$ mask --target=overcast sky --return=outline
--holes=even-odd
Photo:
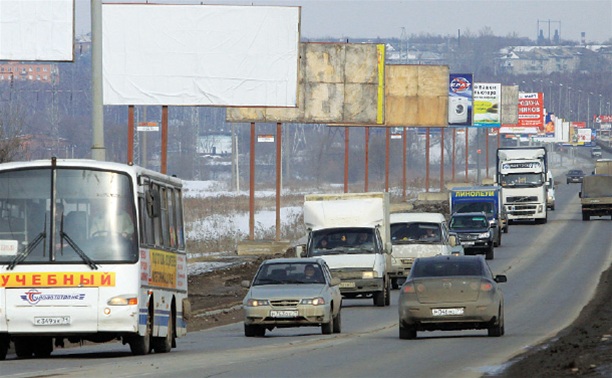
[[[456,36],[460,29],[462,36],[469,32],[476,35],[487,26],[497,36],[506,36],[512,33],[535,40],[539,29],[543,29],[545,37],[554,35],[555,30],[560,30],[561,38],[565,40],[581,41],[581,32],[586,32],[586,43],[601,43],[612,39],[612,0],[333,0],[213,0],[149,0],[148,3],[201,4],[220,4],[301,6],[301,37],[315,40],[325,38],[354,38],[401,37],[403,27],[407,35],[416,34],[448,35]],[[90,29],[90,0],[76,0],[76,34],[88,33]],[[145,3],[147,0],[103,0],[104,3],[116,2],[127,3]]]

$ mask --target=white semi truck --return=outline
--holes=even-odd
[[[372,298],[375,306],[388,306],[390,302],[390,285],[389,270],[391,266],[391,253],[389,207],[389,193],[344,193],[342,194],[311,194],[305,196],[304,207],[304,222],[309,232],[306,247],[298,253],[303,257],[321,257],[326,261],[333,275],[341,280],[340,289],[344,298]]]
[[[528,220],[533,219],[537,223],[547,223],[547,208],[548,188],[552,179],[548,169],[547,153],[545,147],[523,147],[511,148],[503,147],[497,149],[496,179],[497,183],[502,189],[502,201],[508,216],[509,221],[516,220]]]

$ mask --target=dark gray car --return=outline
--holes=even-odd
[[[491,228],[491,225],[487,218],[487,215],[483,212],[471,212],[469,213],[454,213],[449,222],[449,230],[457,234],[466,255],[473,254],[485,254],[487,260],[494,259],[494,232]]]

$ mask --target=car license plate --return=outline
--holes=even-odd
[[[444,308],[440,309],[432,309],[432,315],[435,316],[444,316],[463,315],[464,313],[464,308]]]
[[[270,317],[275,318],[294,318],[298,316],[298,311],[296,310],[271,310],[270,313]]]
[[[355,286],[355,282],[341,282],[339,286],[341,288],[354,288]]]
[[[473,241],[462,241],[461,244],[464,245],[473,245],[476,243]]]
[[[54,317],[35,317],[34,320],[34,325],[42,326],[63,325],[69,325],[70,323],[70,317],[68,316],[58,316]]]

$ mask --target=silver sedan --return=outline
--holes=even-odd
[[[497,284],[508,280],[505,275],[493,275],[483,256],[438,256],[416,259],[408,278],[401,288],[398,306],[399,310],[399,339],[415,339],[418,331],[481,329],[487,329],[489,336],[501,336],[505,333],[504,322],[504,302],[502,293]]]
[[[324,260],[320,258],[282,258],[263,261],[250,285],[249,282],[242,283],[250,288],[243,301],[244,317],[244,331],[246,337],[265,336],[266,329],[270,331],[276,328],[310,326],[320,326],[323,334],[341,333],[341,311],[342,299],[339,287],[340,280],[332,277],[328,267]]]

